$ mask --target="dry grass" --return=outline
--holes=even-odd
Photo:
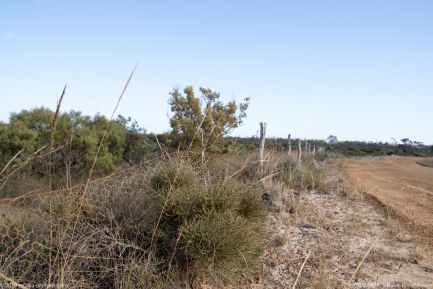
[[[323,187],[325,176],[325,172],[329,165],[328,163],[324,161],[320,155],[308,155],[300,163],[289,157],[282,159],[281,164],[282,170],[281,179],[283,183],[287,186],[292,189],[299,190],[318,190],[323,189]]]

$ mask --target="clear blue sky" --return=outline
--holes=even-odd
[[[251,98],[251,104],[245,125],[232,134],[243,136],[257,134],[258,121],[267,121],[270,136],[285,136],[290,132],[294,137],[311,138],[325,138],[332,133],[342,139],[390,141],[391,137],[398,139],[405,137],[433,144],[433,1],[406,0],[338,1],[253,1],[177,1],[1,0],[0,8],[0,120],[7,121],[10,113],[43,105],[54,108],[64,83],[69,83],[62,110],[76,109],[92,115],[98,112],[109,116],[132,68],[139,61],[139,68],[117,113],[136,118],[148,131],[160,132],[168,130],[168,92],[175,86],[204,86],[221,92],[225,100]]]

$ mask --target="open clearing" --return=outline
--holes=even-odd
[[[395,157],[391,158],[354,160],[347,161],[344,168],[345,172],[354,184],[378,200],[386,208],[390,208],[393,213],[397,216],[413,231],[419,233],[420,237],[433,238],[433,168],[422,166],[416,162],[421,159],[414,157]]]

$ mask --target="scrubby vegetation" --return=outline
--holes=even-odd
[[[209,282],[242,281],[238,278],[252,273],[262,249],[265,215],[265,207],[261,197],[263,190],[259,184],[224,177],[207,167],[184,156],[172,156],[152,164],[119,173],[91,184],[85,192],[74,190],[54,196],[13,202],[7,206],[11,209],[3,213],[1,226],[0,271],[21,284],[68,284],[68,288],[152,288],[164,286],[172,288],[184,283],[191,283],[198,278],[205,279]]]
[[[149,134],[134,121],[120,115],[112,120],[100,115],[89,117],[75,111],[58,114],[44,107],[11,115],[9,123],[0,123],[0,279],[21,288],[30,288],[41,284],[71,288],[197,288],[196,284],[208,284],[218,288],[228,284],[237,287],[246,287],[259,270],[260,258],[267,245],[282,247],[288,242],[283,236],[276,237],[267,233],[268,209],[273,212],[285,209],[291,214],[295,214],[295,204],[288,205],[286,196],[276,189],[290,191],[292,201],[307,191],[324,191],[326,173],[331,159],[338,155],[354,156],[403,154],[410,155],[432,155],[433,148],[407,140],[398,145],[351,142],[338,142],[336,137],[326,140],[309,140],[301,159],[296,158],[297,147],[293,146],[292,156],[287,154],[287,139],[268,139],[266,143],[265,159],[258,160],[258,137],[244,138],[229,137],[228,133],[243,123],[248,105],[248,99],[239,104],[232,102],[225,104],[221,101],[219,93],[200,87],[200,96],[196,97],[192,87],[186,87],[183,94],[177,89],[173,90],[170,97],[172,131],[161,135]],[[430,159],[419,161],[421,165],[432,166]]]
[[[171,120],[173,131],[164,135],[149,135],[131,119],[120,116],[111,121],[103,116],[88,117],[74,111],[58,115],[47,108],[38,108],[12,115],[8,124],[0,124],[0,207],[0,280],[19,286],[66,286],[70,288],[173,288],[191,286],[196,282],[221,285],[227,282],[234,284],[246,283],[256,270],[265,240],[266,207],[263,198],[264,188],[256,172],[249,177],[242,173],[245,167],[239,163],[248,162],[248,157],[232,154],[222,158],[221,152],[227,152],[232,142],[223,136],[243,122],[248,102],[238,105],[232,101],[227,105],[218,100],[219,94],[207,89],[200,89],[206,100],[204,106],[192,93],[192,87],[185,89],[186,97],[172,92],[173,116]],[[191,116],[204,118],[201,122],[191,122]]]
[[[11,115],[9,123],[0,125],[0,164],[7,167],[1,174],[2,182],[7,180],[8,184],[17,184],[2,192],[2,195],[17,195],[28,192],[29,186],[21,187],[21,184],[38,183],[40,188],[48,189],[48,170],[53,171],[52,189],[65,188],[81,183],[86,178],[94,160],[96,158],[93,174],[97,177],[113,172],[116,167],[123,164],[133,165],[152,157],[157,148],[156,140],[154,135],[147,135],[145,130],[129,118],[121,116],[110,122],[106,117],[99,115],[93,117],[85,116],[78,112],[72,111],[60,114],[57,119],[55,133],[53,137],[53,150],[49,151],[49,145],[53,122],[54,112],[46,108],[36,108],[30,111],[24,110],[19,113]],[[105,129],[109,124],[109,129],[102,145],[101,141]],[[50,162],[47,154],[51,154]],[[101,143],[101,148],[97,149]]]

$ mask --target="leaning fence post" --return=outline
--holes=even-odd
[[[291,157],[292,148],[291,145],[291,134],[288,134],[288,156]]]
[[[264,150],[265,146],[266,130],[266,123],[264,122],[260,122],[260,139],[259,154],[260,166],[263,173]]]
[[[302,150],[301,139],[298,139],[298,163],[301,164],[302,154]]]

